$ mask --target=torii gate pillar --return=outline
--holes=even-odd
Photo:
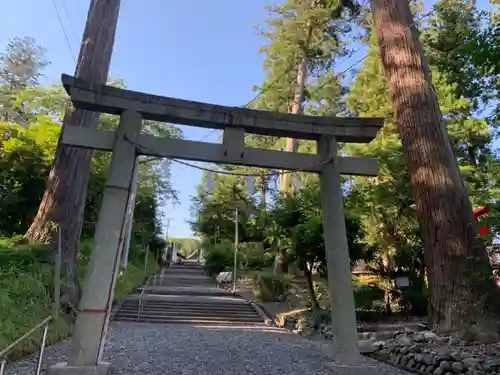
[[[335,336],[333,341],[335,357],[330,367],[339,374],[377,375],[377,368],[369,368],[361,365],[361,357],[358,345],[357,326],[353,293],[351,270],[344,211],[341,178],[338,166],[338,146],[335,137],[323,135],[317,142],[318,153],[324,160],[330,160],[323,165],[319,173],[322,211],[323,231],[328,277],[328,286],[331,304],[331,314],[333,329]]]

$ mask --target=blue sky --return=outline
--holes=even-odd
[[[122,0],[119,21],[111,67],[110,75],[124,78],[129,89],[155,94],[240,107],[254,97],[252,86],[261,83],[264,77],[261,65],[264,57],[257,52],[263,41],[255,31],[254,25],[262,23],[266,17],[265,5],[268,0],[248,0],[244,1],[224,0],[209,1],[205,0]],[[45,72],[47,82],[57,83],[62,73],[73,74],[82,34],[90,0],[2,0],[3,17],[0,23],[0,50],[6,43],[8,38],[16,36],[30,36],[47,49],[47,57],[52,62]],[[189,218],[189,202],[201,177],[201,171],[174,163],[172,170],[172,183],[179,192],[180,204],[174,207],[170,206],[164,207],[165,214],[171,216],[170,236],[186,237],[191,235],[189,227],[185,220]],[[211,130],[182,126],[185,138],[199,140],[207,136]],[[362,51],[343,63],[347,66],[362,58]],[[217,142],[219,132],[214,132],[205,141]],[[56,12],[57,8],[69,41],[67,41]],[[479,0],[478,4],[483,7],[488,0]],[[435,1],[426,0],[427,7]]]

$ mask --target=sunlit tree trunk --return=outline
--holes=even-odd
[[[432,84],[428,65],[424,57],[408,0],[372,0],[374,24],[380,48],[381,59],[388,79],[389,95],[394,108],[411,179],[412,191],[424,244],[424,254],[427,267],[430,293],[430,316],[433,328],[439,331],[460,334],[477,322],[479,327],[491,331],[494,321],[491,317],[499,299],[492,298],[495,292],[491,271],[484,246],[478,239],[468,195],[461,177]]]
[[[77,257],[83,218],[92,155],[92,151],[63,145],[60,138],[56,150],[54,163],[50,172],[45,192],[35,219],[25,235],[30,242],[49,242],[53,235],[51,222],[56,222],[62,230],[62,289],[63,297],[61,302],[75,306],[79,299],[79,289],[77,267]],[[112,54],[119,11],[120,5],[120,0],[91,0],[75,73],[75,77],[94,83],[101,84],[106,83]],[[69,104],[64,115],[63,128],[67,125],[97,128],[99,113],[73,109]]]

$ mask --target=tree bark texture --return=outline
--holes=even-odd
[[[297,71],[296,82],[292,104],[290,110],[290,114],[298,114],[302,112],[302,104],[304,100],[304,91],[308,73],[309,61],[309,50],[308,50],[313,29],[312,21],[308,21],[306,27],[306,40],[303,48],[302,55],[297,67]],[[292,174],[285,171],[282,175],[280,190],[285,193],[293,190],[293,183]],[[286,152],[297,152],[298,148],[298,141],[292,138],[286,138]],[[313,7],[317,5],[315,0],[311,3]]]
[[[25,235],[31,242],[49,242],[53,235],[51,222],[58,223],[62,231],[62,254],[61,258],[62,302],[76,306],[79,300],[79,289],[77,269],[77,257],[84,212],[91,162],[93,152],[85,149],[67,146],[61,143],[62,132],[67,124],[78,126],[94,128],[98,127],[99,113],[80,110],[76,110],[68,104],[65,114],[60,138],[56,149],[54,162],[50,172],[46,188],[35,219]],[[120,4],[120,0],[92,0],[89,9],[78,60],[75,72],[76,77],[97,84],[104,84],[107,80],[114,42]]]
[[[432,86],[429,67],[423,55],[418,32],[407,0],[371,0],[375,28],[380,48],[381,59],[388,80],[389,96],[394,109],[411,179],[413,197],[424,243],[424,253],[428,271],[428,280],[430,296],[429,311],[433,329],[459,335],[472,325],[487,329],[492,327],[497,302],[491,299],[496,293],[491,275],[491,270],[483,244],[479,241],[473,217],[471,204],[456,161],[435,92]]]
[[[302,57],[297,70],[297,82],[293,100],[290,112],[292,114],[297,114],[301,113],[302,105],[304,98],[304,91],[306,80],[309,60],[307,56]],[[290,192],[292,189],[292,174],[286,172],[282,174],[281,187],[281,192]],[[298,140],[291,138],[286,138],[286,146],[285,150],[288,152],[297,152],[298,146]]]

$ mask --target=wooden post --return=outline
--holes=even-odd
[[[368,373],[365,366],[361,367],[361,357],[358,345],[358,339],[351,271],[344,212],[341,179],[338,167],[338,147],[335,138],[331,136],[322,136],[318,142],[318,151],[322,159],[331,161],[324,164],[320,173],[320,178],[322,213],[328,277],[328,285],[331,302],[331,314],[334,333],[334,362],[333,366],[338,373],[354,374],[363,373]],[[370,368],[371,374],[376,374],[376,369]]]
[[[106,186],[103,193],[103,200],[99,215],[91,258],[85,281],[80,307],[75,327],[70,358],[70,366],[94,366],[100,362],[102,351],[102,347],[108,324],[110,311],[123,242],[123,235],[129,195],[133,178],[136,154],[136,147],[132,142],[136,141],[140,132],[142,117],[137,111],[127,110],[121,114],[120,124],[116,133],[113,156]]]

